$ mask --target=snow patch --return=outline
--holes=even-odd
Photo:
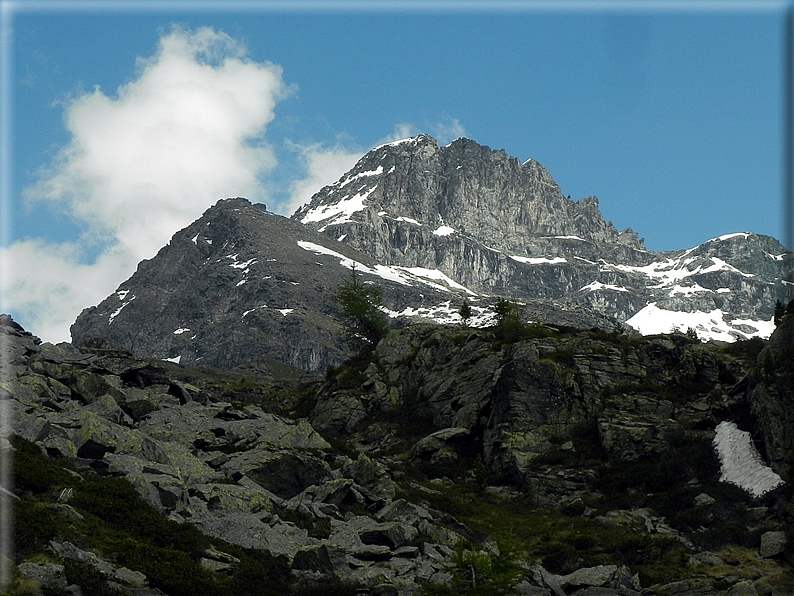
[[[717,340],[729,342],[733,342],[738,338],[747,339],[753,337],[768,338],[774,329],[774,323],[766,321],[738,319],[727,321],[721,309],[715,309],[709,312],[696,311],[692,312],[667,310],[659,307],[653,302],[647,305],[625,322],[644,335],[663,334],[673,332],[686,332],[689,328],[694,329],[701,341]],[[755,329],[755,332],[749,332],[740,328],[745,325]]]
[[[511,254],[510,258],[516,261],[527,264],[552,264],[567,263],[566,259],[562,257],[544,258],[546,257],[530,257],[512,256]]]
[[[405,317],[431,320],[439,324],[461,324],[461,318],[458,312],[459,307],[453,306],[449,300],[445,302],[434,306],[422,307],[408,307],[402,311],[395,311],[385,308],[380,309],[391,318]],[[473,314],[467,323],[471,327],[481,328],[493,325],[495,321],[495,316],[491,309],[470,304]]]
[[[736,326],[748,326],[757,330],[756,333],[750,333],[744,332],[744,335],[749,338],[756,337],[767,339],[772,333],[775,330],[776,326],[774,322],[774,317],[768,321],[744,319],[734,319],[730,321],[730,324]]]
[[[712,290],[702,287],[696,283],[691,286],[682,286],[677,284],[669,291],[669,295],[673,296],[677,294],[688,295],[694,294],[700,292],[712,292]]]
[[[435,236],[445,236],[450,235],[456,232],[456,230],[446,225],[442,225],[432,232]]]
[[[731,233],[727,234],[714,238],[709,239],[707,242],[711,242],[722,241],[737,237],[742,237],[746,238],[750,236],[750,233],[744,232],[742,233]]]
[[[658,285],[648,287],[655,288],[661,288],[681,281],[692,276],[722,270],[732,271],[746,277],[756,277],[752,274],[744,273],[735,267],[716,257],[710,257],[711,264],[705,267],[699,265],[691,271],[684,266],[692,262],[695,258],[686,258],[682,257],[654,262],[644,266],[633,266],[609,263],[601,260],[601,271],[617,270],[632,273],[638,273],[659,281]]]
[[[175,335],[180,335],[187,332],[192,331],[188,328],[180,328],[173,331],[174,336]]]
[[[559,239],[569,239],[581,241],[585,242],[586,240],[578,236],[574,235],[560,235],[556,236],[551,236],[552,238]]]
[[[413,137],[412,138],[408,138],[390,142],[379,145],[372,149],[373,152],[384,147],[391,146],[397,146],[402,144],[411,143],[415,143],[417,140],[417,138]]]
[[[356,180],[366,177],[374,176],[379,175],[383,173],[383,169],[380,164],[375,170],[372,170],[358,173],[346,180],[335,183],[341,188],[351,183]]]
[[[605,284],[597,281],[595,281],[582,287],[579,291],[591,291],[608,290],[624,292],[629,292],[628,289],[623,287],[609,284]]]
[[[376,265],[372,267],[351,259],[329,248],[311,242],[299,241],[296,243],[302,248],[316,254],[327,255],[339,259],[340,265],[349,269],[355,269],[361,273],[367,273],[404,285],[409,286],[420,283],[445,291],[452,289],[465,291],[471,295],[477,295],[438,270],[392,266]]]
[[[290,313],[294,311],[294,309],[290,308],[287,308],[283,309],[277,309],[277,311],[281,313],[283,316],[287,316]]]
[[[164,358],[163,360],[178,364],[181,362],[181,355],[171,358]]]
[[[400,269],[406,271],[411,274],[422,278],[440,281],[453,288],[464,291],[471,295],[477,295],[476,293],[448,277],[446,274],[436,269],[418,268],[395,267],[395,269]]]
[[[133,295],[130,299],[123,303],[119,308],[109,315],[108,324],[111,324],[113,321],[124,308],[137,297]],[[126,298],[126,290],[124,295]]]
[[[407,217],[403,216],[398,216],[400,217],[395,218],[395,221],[404,222],[419,226],[422,226],[422,223],[412,218]]]
[[[375,187],[374,187],[362,193],[360,192],[351,197],[345,198],[332,205],[325,205],[309,210],[300,221],[305,224],[312,222],[316,222],[333,219],[332,224],[339,224],[349,221],[352,214],[365,209],[365,199],[371,194]]]
[[[235,261],[235,262],[229,265],[232,267],[238,269],[244,269],[251,265],[252,264],[257,262],[257,259],[254,258],[242,263],[240,263]],[[238,255],[234,255],[235,258]]]
[[[781,477],[765,464],[753,443],[749,432],[740,430],[735,423],[723,421],[716,428],[716,433],[713,444],[721,462],[721,481],[737,485],[755,497],[759,497],[784,483]]]

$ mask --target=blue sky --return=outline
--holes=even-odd
[[[3,207],[3,294],[1,307],[47,341],[68,340],[68,326],[81,309],[99,302],[132,274],[139,259],[147,258],[222,196],[247,196],[286,216],[323,184],[332,182],[372,146],[426,131],[444,144],[462,135],[526,161],[530,156],[546,166],[563,191],[573,199],[598,195],[603,215],[620,229],[632,227],[653,251],[688,248],[725,233],[750,231],[782,238],[783,122],[783,18],[786,2],[638,2],[388,3],[281,3],[45,3],[3,2],[5,66],[6,153]]]

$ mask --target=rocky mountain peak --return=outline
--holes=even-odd
[[[464,138],[441,147],[432,137],[424,135],[377,146],[336,182],[323,188],[289,219],[275,215],[243,198],[223,199],[174,237],[152,260],[142,262],[135,274],[99,305],[85,310],[71,329],[75,343],[100,336],[135,354],[227,368],[250,362],[276,360],[315,372],[342,361],[347,351],[337,322],[334,295],[354,266],[366,281],[383,286],[386,310],[393,319],[422,318],[445,323],[460,322],[457,311],[465,298],[474,307],[476,324],[489,324],[492,303],[500,296],[521,302],[525,319],[575,327],[614,329],[624,322],[646,335],[693,329],[702,340],[768,337],[774,328],[772,320],[776,299],[787,303],[791,282],[791,253],[773,238],[748,233],[726,234],[689,249],[662,253],[649,252],[632,229],[619,232],[601,214],[596,196],[573,201],[565,197],[547,170],[535,160],[523,161]]]
[[[533,239],[560,236],[574,236],[601,245],[618,244],[638,250],[645,250],[641,240],[632,234],[621,234],[600,215],[597,198],[591,197],[575,203],[566,197],[544,166],[532,159],[522,162],[501,150],[496,151],[463,137],[442,148],[428,135],[421,136],[379,146],[364,156],[353,169],[335,183],[320,190],[309,203],[298,210],[292,217],[313,228],[339,237],[345,234],[348,243],[370,254],[376,253],[393,260],[393,264],[414,266],[387,248],[393,236],[411,236],[408,226],[422,227],[420,237],[445,236],[455,233],[495,249],[526,255],[542,248],[530,246]],[[380,230],[376,237],[356,229],[363,226]]]

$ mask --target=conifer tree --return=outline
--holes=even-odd
[[[389,328],[386,316],[380,309],[383,297],[381,288],[376,285],[363,282],[358,272],[353,266],[348,281],[340,285],[335,298],[341,309],[340,318],[345,328],[345,334],[352,350],[372,349],[386,334]]]
[[[461,317],[463,326],[468,326],[468,323],[472,316],[473,312],[467,300],[465,300],[458,311],[459,316]]]

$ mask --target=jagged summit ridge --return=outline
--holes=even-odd
[[[291,217],[317,230],[346,236],[348,243],[368,252],[377,251],[401,265],[412,258],[407,253],[367,244],[372,238],[359,238],[354,229],[357,225],[388,229],[391,237],[405,238],[459,235],[504,252],[526,257],[541,257],[554,240],[577,240],[603,245],[616,244],[643,251],[642,241],[630,229],[620,233],[600,215],[597,198],[591,197],[575,202],[565,197],[545,167],[531,159],[522,163],[517,159],[463,137],[441,148],[430,136],[421,135],[414,138],[379,146],[362,157],[353,169],[333,184],[322,189]]]

